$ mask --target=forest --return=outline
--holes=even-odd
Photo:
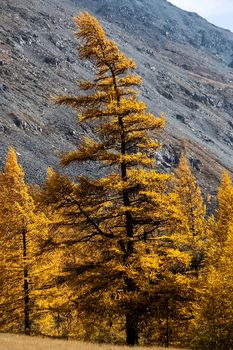
[[[138,96],[138,88],[142,82],[140,77],[135,73],[136,63],[119,50],[115,42],[108,38],[97,19],[85,11],[73,19],[77,28],[78,56],[80,60],[89,60],[96,70],[92,81],[78,81],[78,96],[58,96],[53,98],[54,103],[72,108],[77,113],[78,127],[86,126],[93,130],[92,137],[84,137],[75,150],[67,152],[61,157],[61,167],[67,167],[76,163],[92,164],[96,172],[70,178],[49,168],[44,184],[32,186],[25,181],[25,174],[17,158],[17,149],[10,148],[6,157],[4,170],[0,173],[0,289],[0,331],[115,344],[176,346],[207,350],[229,350],[233,348],[233,263],[232,259],[233,237],[233,184],[229,173],[223,169],[221,181],[214,197],[202,192],[191,170],[186,150],[181,154],[178,166],[171,174],[159,171],[156,166],[156,154],[162,147],[158,136],[165,126],[165,115],[155,116],[148,111],[145,103]]]

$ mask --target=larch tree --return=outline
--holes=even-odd
[[[50,188],[50,205],[42,198],[49,194],[45,193],[41,194],[39,187],[35,189],[33,196],[36,204],[40,212],[45,212],[48,220],[48,233],[46,239],[42,238],[40,240],[39,250],[40,258],[43,262],[42,266],[44,270],[43,276],[40,280],[40,286],[41,294],[38,299],[36,304],[40,312],[40,317],[37,318],[37,331],[41,334],[55,337],[71,338],[78,337],[77,324],[78,317],[72,305],[70,305],[69,298],[70,290],[66,286],[59,283],[61,276],[60,272],[65,260],[68,259],[66,255],[71,253],[69,250],[69,244],[65,245],[65,240],[68,240],[69,232],[69,228],[65,227],[65,229],[62,227],[63,219],[57,206],[61,206],[61,198],[65,198],[67,191],[63,191],[61,187],[66,188],[68,183],[70,187],[70,181],[62,176],[62,184],[55,180],[56,187]],[[49,167],[47,182],[55,174]],[[52,198],[51,193],[56,194],[56,198]],[[54,199],[56,206],[51,205]]]
[[[207,222],[209,247],[208,248],[208,254],[210,262],[210,265],[215,266],[221,256],[223,247],[228,236],[229,229],[232,225],[233,221],[233,186],[231,178],[229,173],[225,170],[222,175],[221,182],[218,188],[217,195],[217,205],[214,213],[209,217]]]
[[[183,213],[186,218],[188,227],[191,234],[193,238],[202,239],[205,234],[205,219],[206,209],[203,200],[200,187],[198,185],[195,177],[192,173],[188,160],[184,154],[182,154],[176,171],[176,184],[175,189],[179,196],[182,208]]]
[[[184,154],[182,154],[176,171],[175,182],[175,191],[179,197],[179,203],[181,210],[184,222],[186,223],[187,229],[189,233],[189,240],[192,247],[193,253],[193,257],[192,261],[193,267],[197,270],[202,266],[205,255],[204,248],[204,240],[206,237],[206,222],[205,218],[206,212],[206,208],[203,202],[203,200],[200,187],[198,185],[195,177],[192,173],[188,160]]]
[[[120,52],[115,43],[107,38],[97,19],[88,13],[82,13],[73,19],[79,31],[75,35],[79,41],[79,58],[90,60],[96,69],[95,79],[91,81],[82,81],[77,84],[83,93],[78,96],[63,96],[56,98],[56,103],[74,108],[77,112],[79,123],[85,123],[95,130],[95,138],[84,137],[77,149],[64,155],[61,162],[65,167],[74,162],[95,162],[97,177],[80,176],[75,184],[56,174],[50,174],[43,192],[55,205],[66,226],[70,228],[63,236],[63,245],[69,248],[69,254],[64,255],[63,275],[59,278],[60,283],[68,285],[74,290],[72,301],[77,308],[80,315],[86,314],[93,326],[97,317],[111,329],[118,323],[124,324],[127,345],[134,345],[138,343],[142,325],[146,318],[154,315],[156,308],[167,286],[167,294],[172,295],[171,285],[177,284],[177,290],[189,284],[188,278],[185,274],[190,265],[190,255],[182,249],[183,241],[177,238],[181,230],[185,230],[177,204],[178,196],[171,191],[170,175],[157,173],[153,168],[155,163],[154,156],[159,144],[155,140],[157,133],[164,127],[164,116],[157,117],[147,112],[145,103],[138,100],[135,88],[141,84],[141,78],[134,74],[135,62]],[[98,176],[98,165],[105,166],[106,176]]]
[[[202,277],[202,281],[200,281],[203,289],[195,317],[195,329],[193,338],[191,344],[194,349],[215,350],[219,350],[232,349],[233,345],[233,296],[232,292],[233,286],[233,263],[232,259],[233,241],[233,224],[231,223],[228,227],[228,232],[224,232],[225,238],[224,244],[221,242],[221,253],[215,256],[215,264],[208,267]]]
[[[32,327],[32,319],[34,315],[33,305],[35,300],[35,283],[39,284],[38,265],[36,258],[39,234],[42,238],[46,231],[46,219],[44,215],[36,213],[34,202],[24,181],[24,173],[22,168],[18,163],[16,153],[13,148],[10,148],[6,159],[5,170],[0,177],[0,235],[1,249],[0,256],[2,276],[1,301],[1,317],[3,330],[24,332],[29,335]]]
[[[222,176],[221,183],[218,190],[217,197],[218,202],[217,211],[216,226],[215,233],[215,237],[218,241],[217,244],[224,244],[225,240],[226,240],[229,228],[232,225],[233,221],[233,186],[230,175],[227,171],[224,171]]]
[[[230,176],[228,172],[224,171],[220,185],[218,189],[217,198],[218,202],[216,210],[216,215],[209,218],[207,241],[208,249],[208,261],[199,282],[202,290],[201,296],[197,308],[195,318],[195,330],[192,342],[192,346],[197,349],[216,350],[231,349],[233,345],[233,340],[232,336],[233,332],[233,300],[232,296],[233,280],[233,265],[232,260],[233,238],[233,188]]]

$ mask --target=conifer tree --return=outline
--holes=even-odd
[[[194,348],[210,350],[232,349],[233,343],[232,333],[233,317],[233,301],[232,297],[233,279],[232,248],[233,250],[233,188],[230,176],[225,170],[217,194],[218,204],[216,211],[216,217],[211,216],[208,221],[208,232],[207,236],[208,256],[208,262],[199,281],[202,291],[198,304],[195,317],[195,330],[192,344]]]
[[[56,187],[50,188],[50,203],[55,199],[51,195],[56,193],[56,208],[46,202],[42,197],[48,195],[45,193],[42,194],[37,187],[33,193],[35,202],[40,212],[45,212],[48,222],[48,234],[46,238],[44,236],[40,238],[39,254],[42,261],[42,268],[43,276],[40,280],[40,292],[36,305],[40,312],[40,317],[37,318],[36,323],[37,330],[40,334],[58,337],[73,338],[78,336],[79,329],[77,329],[78,317],[74,308],[69,301],[69,288],[59,283],[61,276],[60,272],[67,254],[70,254],[69,245],[64,244],[69,234],[69,228],[63,229],[60,212],[57,208],[61,204],[60,200],[66,195],[62,190],[61,184],[56,180]],[[62,177],[62,187],[68,186],[65,177]],[[54,173],[49,167],[48,172],[48,180]]]
[[[29,335],[31,331],[34,299],[35,282],[39,279],[37,270],[38,264],[36,261],[37,247],[40,233],[41,237],[45,234],[46,228],[46,220],[44,215],[36,213],[34,202],[24,181],[24,173],[21,166],[18,163],[16,153],[13,148],[10,148],[6,158],[5,171],[0,177],[0,223],[1,231],[0,238],[1,246],[0,261],[3,280],[2,284],[1,293],[2,326],[4,330],[11,331],[23,331]]]
[[[79,41],[79,58],[90,60],[97,70],[94,81],[79,81],[79,89],[84,93],[77,96],[68,96],[55,98],[57,103],[75,108],[80,123],[86,123],[95,129],[95,138],[84,137],[77,149],[64,155],[61,163],[66,166],[73,162],[94,162],[98,168],[101,163],[106,169],[106,176],[94,178],[83,176],[79,177],[77,183],[72,183],[56,174],[50,174],[44,190],[50,201],[54,203],[60,216],[64,218],[64,223],[71,228],[63,239],[63,245],[69,246],[70,254],[66,254],[64,258],[63,276],[59,280],[74,289],[73,302],[82,315],[86,313],[93,323],[98,317],[113,325],[117,319],[124,321],[127,345],[135,345],[139,342],[140,326],[153,312],[156,301],[160,299],[166,284],[170,293],[169,285],[188,285],[189,281],[185,273],[189,268],[190,262],[189,254],[181,249],[183,242],[179,242],[178,234],[183,228],[183,221],[177,204],[178,196],[171,191],[170,174],[160,174],[153,169],[155,163],[154,157],[158,144],[155,140],[155,135],[164,125],[164,117],[157,117],[147,112],[145,103],[138,100],[135,88],[141,84],[141,79],[133,73],[135,63],[120,52],[115,43],[107,38],[97,19],[87,13],[82,13],[73,19],[79,31],[75,34]]]
[[[225,240],[224,245],[222,243],[221,255],[215,255],[215,263],[207,268],[200,281],[203,289],[195,317],[195,330],[194,335],[191,346],[196,349],[213,350],[219,350],[232,349],[233,345],[233,296],[232,292],[233,284],[233,263],[232,259],[233,241],[233,227],[232,222],[228,227],[227,235],[224,231]]]
[[[193,238],[202,239],[205,234],[205,217],[206,209],[204,205],[200,188],[197,183],[195,178],[192,174],[188,160],[183,153],[180,158],[179,164],[176,170],[176,180],[177,178],[175,189],[179,196],[182,208],[182,212],[186,218],[188,227],[191,234]]]
[[[215,233],[215,239],[217,240],[217,244],[224,244],[225,240],[226,240],[229,228],[232,225],[233,221],[233,187],[230,175],[227,171],[224,171],[222,176],[221,183],[218,190],[217,196],[218,202],[217,213],[217,217]]]

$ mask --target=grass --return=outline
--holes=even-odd
[[[37,337],[29,337],[29,336],[0,333],[0,350],[125,350],[130,349],[125,346],[117,346],[109,344],[98,344],[86,343],[75,341],[71,341],[52,339]],[[165,350],[161,347],[151,347],[149,348],[137,347],[137,350]],[[172,348],[168,348],[171,350],[177,350]]]

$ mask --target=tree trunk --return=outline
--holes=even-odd
[[[28,269],[25,263],[27,256],[27,251],[26,232],[26,228],[23,228],[22,230],[23,242],[23,249],[24,269],[24,283],[23,287],[24,293],[24,330],[25,334],[30,334],[30,311],[29,306],[30,300],[29,293],[28,274]]]
[[[133,346],[138,345],[138,328],[137,319],[135,315],[131,311],[127,311],[126,314],[126,342],[128,346]]]
[[[165,347],[168,348],[170,344],[170,332],[169,317],[170,316],[169,313],[169,300],[170,299],[166,300],[166,326],[165,341]]]
[[[126,345],[133,346],[138,344],[138,331],[137,318],[134,312],[130,306],[126,313]],[[124,247],[123,251],[125,255],[124,258],[125,261],[133,254],[134,250],[134,244],[133,240],[134,234],[134,227],[132,213],[126,209],[125,214],[126,244],[122,243]],[[118,123],[120,128],[121,136],[121,156],[127,154],[124,125],[122,117],[118,117]],[[116,78],[115,74],[111,66],[110,69],[113,79],[116,96],[117,104],[119,108],[120,105],[120,95],[118,89]],[[127,292],[136,292],[136,287],[134,281],[126,276],[126,288]],[[122,192],[122,197],[124,205],[129,208],[131,206],[128,189],[124,189]],[[127,165],[124,161],[121,164],[121,178],[123,182],[127,182]]]

